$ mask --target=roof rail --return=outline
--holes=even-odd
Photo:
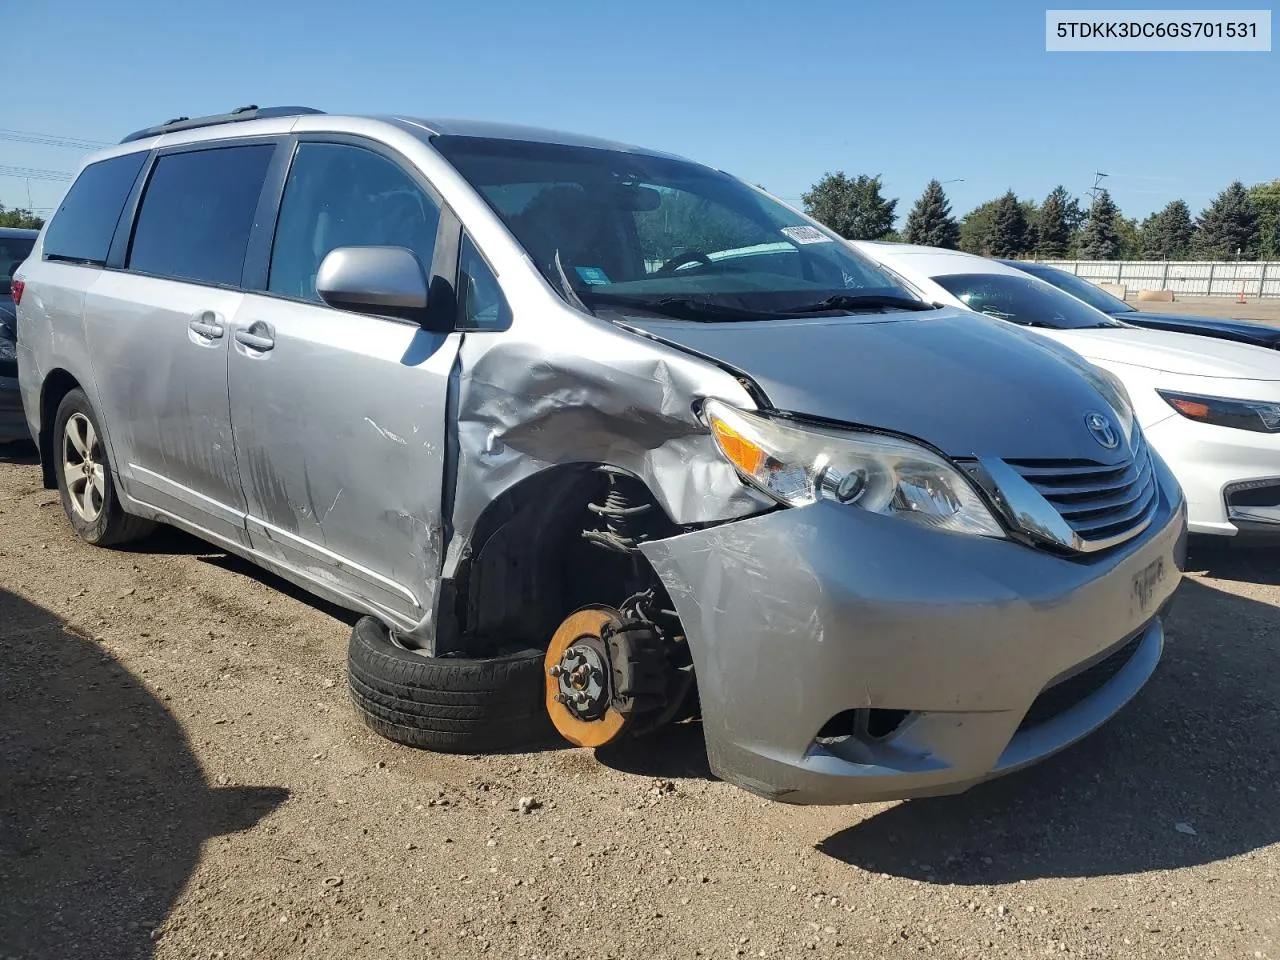
[[[320,114],[325,111],[301,106],[259,107],[255,104],[235,109],[225,114],[193,118],[185,117],[175,118],[158,125],[136,131],[123,138],[119,143],[126,143],[156,136],[167,133],[221,124],[268,118]]]

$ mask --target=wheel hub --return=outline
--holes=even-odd
[[[610,699],[609,666],[607,653],[601,638],[589,635],[578,638],[564,652],[559,661],[549,669],[549,675],[557,679],[559,691],[555,699],[582,720],[598,720],[608,709]]]

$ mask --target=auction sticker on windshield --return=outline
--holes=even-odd
[[[808,244],[833,242],[831,238],[814,227],[806,225],[800,225],[782,228],[781,232],[796,244]]]

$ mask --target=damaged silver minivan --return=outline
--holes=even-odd
[[[303,108],[249,109],[142,130],[87,162],[17,277],[19,371],[27,422],[74,530],[103,546],[141,537],[155,521],[182,528],[363,614],[350,643],[350,695],[369,726],[404,744],[469,752],[512,747],[556,730],[575,744],[590,746],[700,718],[713,772],[760,795],[795,803],[835,803],[951,792],[1041,759],[1099,727],[1141,688],[1162,654],[1162,614],[1181,575],[1186,511],[1175,480],[1142,438],[1122,386],[1066,350],[988,318],[926,303],[819,225],[727,173],[676,157],[590,138],[485,123],[332,116]]]

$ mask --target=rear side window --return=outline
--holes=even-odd
[[[106,261],[114,232],[127,198],[147,157],[146,151],[111,158],[87,166],[72,185],[48,227],[42,252],[46,258],[100,264]]]
[[[130,270],[157,276],[233,286],[240,284],[251,228],[274,145],[256,144],[163,155],[158,159],[143,196],[127,264]]]

